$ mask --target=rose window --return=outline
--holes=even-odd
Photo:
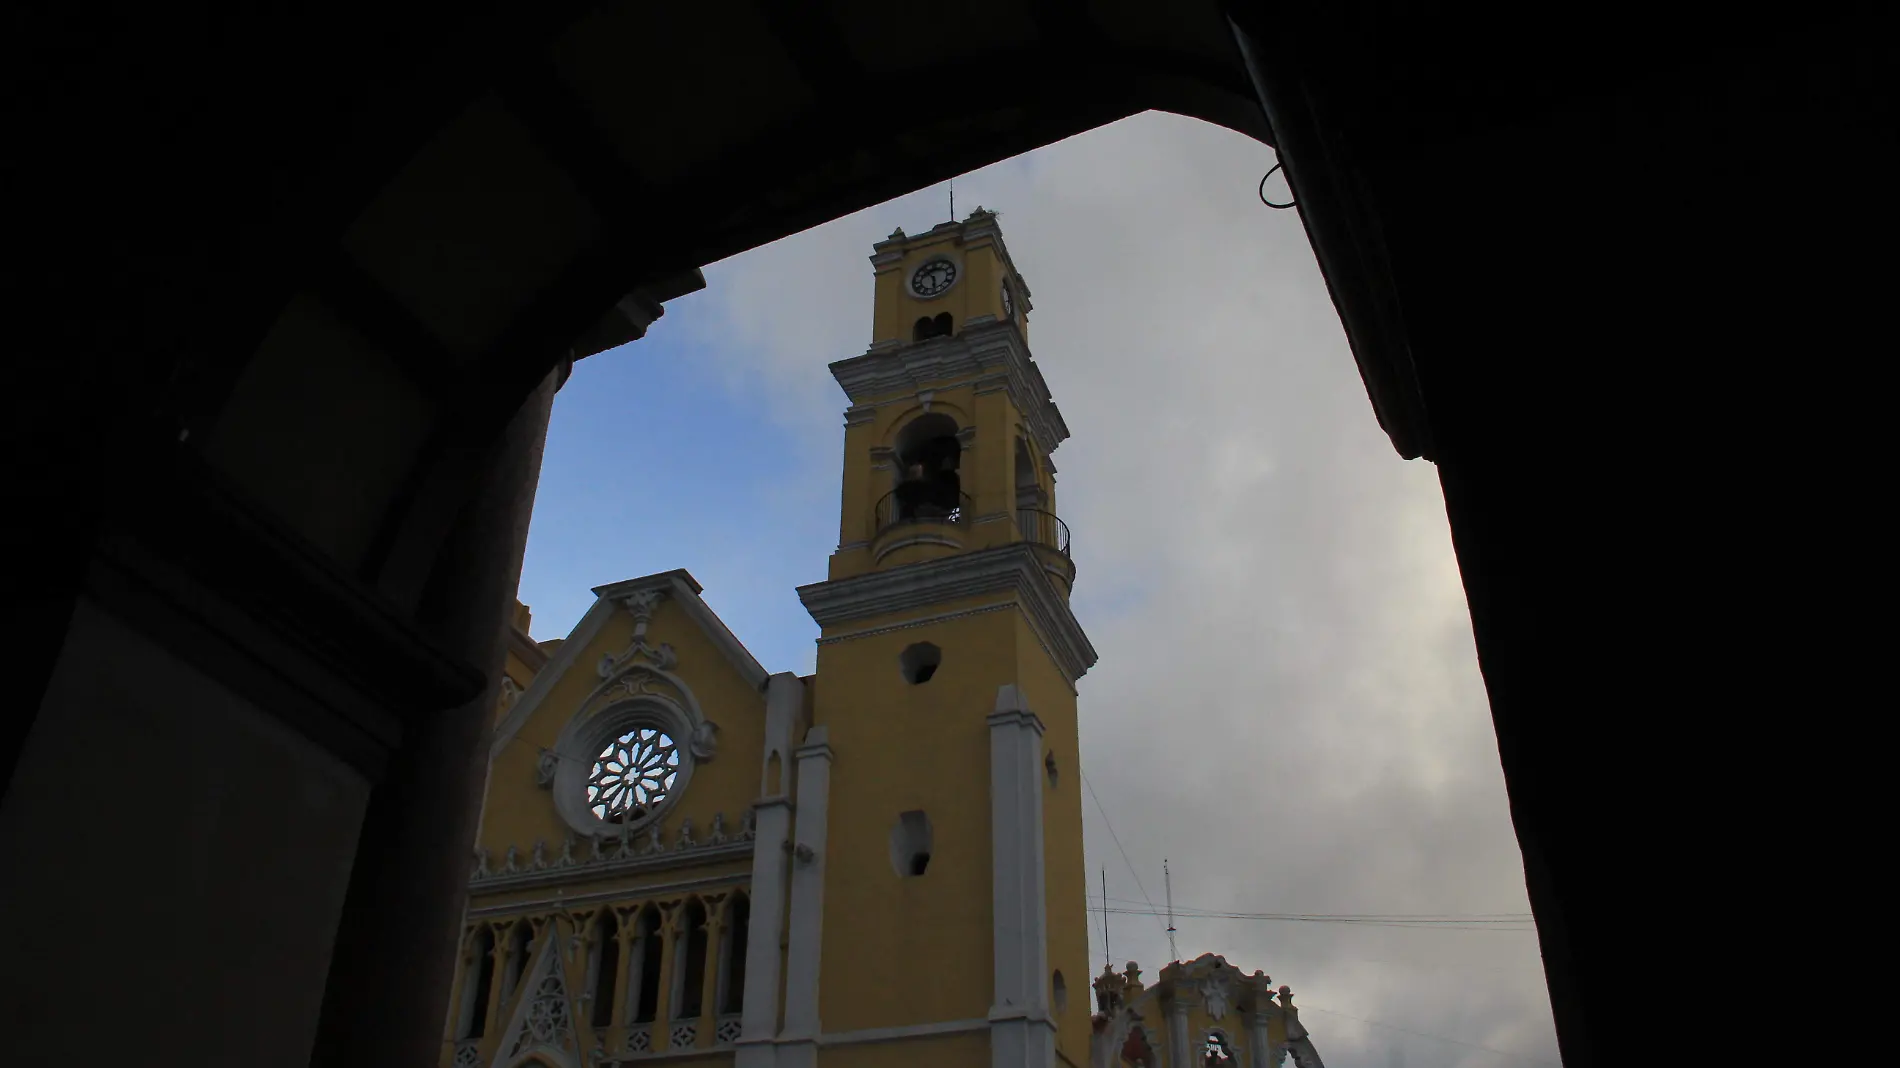
[[[605,822],[616,823],[637,822],[652,813],[673,791],[680,768],[680,758],[674,739],[659,730],[643,727],[631,730],[615,739],[597,756],[587,783],[587,803],[594,815]]]

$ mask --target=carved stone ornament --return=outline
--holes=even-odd
[[[815,860],[815,852],[808,844],[800,843],[794,849],[794,856],[799,866],[808,866]]]
[[[644,660],[660,670],[670,670],[677,662],[677,655],[671,646],[663,642],[656,646],[646,641],[647,630],[655,611],[665,598],[665,590],[649,588],[631,591],[618,599],[618,603],[629,611],[635,621],[634,634],[628,647],[621,654],[603,656],[598,666],[599,675],[606,680],[638,660]]]
[[[572,1019],[569,1008],[569,1001],[563,980],[563,970],[554,954],[548,954],[526,993],[528,1000],[525,1013],[511,1041],[505,1042],[501,1048],[507,1050],[504,1060],[511,1062],[533,1048],[566,1048],[572,1045]]]
[[[1097,1011],[1104,1014],[1116,1013],[1123,1005],[1124,978],[1114,971],[1111,965],[1105,964],[1103,973],[1095,978],[1092,985],[1096,994]]]
[[[666,842],[663,822],[656,820],[638,831],[624,823],[618,826],[614,835],[580,835],[568,831],[557,856],[552,855],[552,848],[545,839],[536,839],[525,860],[518,846],[507,846],[500,867],[493,866],[488,849],[474,849],[471,883],[514,876],[534,876],[574,869],[676,856],[706,849],[735,848],[755,835],[748,819],[746,828],[736,837],[725,832],[723,812],[715,814],[709,833],[696,835],[691,819],[682,820],[671,847]],[[809,847],[799,847],[801,861],[808,863],[812,857]],[[583,837],[588,841],[585,859],[576,855]],[[785,842],[784,847],[790,852],[792,843]]]
[[[654,613],[665,598],[666,594],[664,590],[657,588],[644,588],[627,593],[619,599],[619,603],[634,617],[636,624],[636,636],[643,637]]]
[[[1221,970],[1200,979],[1199,989],[1207,1014],[1211,1019],[1218,1021],[1223,1019],[1231,1005],[1231,983],[1229,977]]]
[[[756,832],[756,816],[754,811],[749,808],[742,814],[739,838],[743,841],[749,841],[754,839]]]
[[[536,785],[544,788],[551,787],[555,779],[559,766],[559,757],[554,751],[543,748],[539,752],[536,770]]]
[[[695,725],[689,743],[690,750],[695,757],[704,761],[710,761],[716,753],[718,725],[711,720],[703,720]]]
[[[523,692],[521,687],[510,677],[504,675],[501,681],[500,690],[500,707],[505,710],[512,707]]]

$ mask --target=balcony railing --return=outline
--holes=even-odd
[[[873,536],[879,535],[893,527],[911,523],[929,522],[967,525],[975,515],[973,500],[966,494],[958,494],[956,507],[899,498],[900,491],[892,491],[879,500],[875,508]],[[1066,558],[1071,557],[1071,534],[1065,522],[1051,512],[1031,508],[1019,508],[1016,512],[1017,527],[1023,540],[1053,550]]]
[[[1071,557],[1070,531],[1064,522],[1053,514],[1039,509],[1021,508],[1017,510],[1017,524],[1022,537],[1027,541],[1055,550],[1065,557]]]
[[[894,490],[879,501],[875,510],[875,534],[880,534],[891,527],[906,523],[927,522],[967,524],[974,515],[973,503],[967,494],[958,494],[956,506],[952,507],[920,501],[905,500],[899,496],[904,490]]]

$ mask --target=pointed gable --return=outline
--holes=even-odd
[[[615,848],[647,852],[734,834],[759,792],[759,769],[765,745],[765,671],[700,596],[701,586],[682,569],[597,587],[596,601],[503,716],[492,742],[490,780],[478,843],[477,869],[496,874],[522,874],[562,867],[594,855],[600,841],[620,839]]]
[[[570,1052],[575,1050],[575,1010],[569,995],[567,979],[557,947],[559,941],[557,928],[550,924],[540,943],[534,962],[514,1001],[513,1013],[496,1049],[495,1064],[511,1065],[525,1055],[536,1052]]]

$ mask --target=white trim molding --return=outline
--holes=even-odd
[[[994,995],[990,1012],[992,1068],[1050,1068],[1054,1063],[1054,1030],[1047,1019],[1048,962],[1042,802],[1042,741],[1044,729],[1015,683],[998,688],[994,710],[987,718],[990,738],[990,800],[992,833]]]
[[[1069,430],[1022,336],[1012,322],[972,320],[956,336],[891,347],[874,346],[864,354],[832,363],[829,369],[856,407],[934,387],[940,390],[986,378],[997,380],[1021,414],[1040,453],[1047,456],[1069,436]]]
[[[1050,579],[1033,546],[1016,543],[886,570],[798,587],[798,596],[821,628],[936,606],[955,600],[995,593],[1011,595],[1060,669],[1073,684],[1097,661],[1097,654],[1067,602]],[[820,638],[823,643],[843,636]]]
[[[613,603],[605,599],[597,599],[525,690],[514,702],[496,730],[490,753],[491,762],[499,755],[538,708],[549,692],[597,635],[616,610]]]

